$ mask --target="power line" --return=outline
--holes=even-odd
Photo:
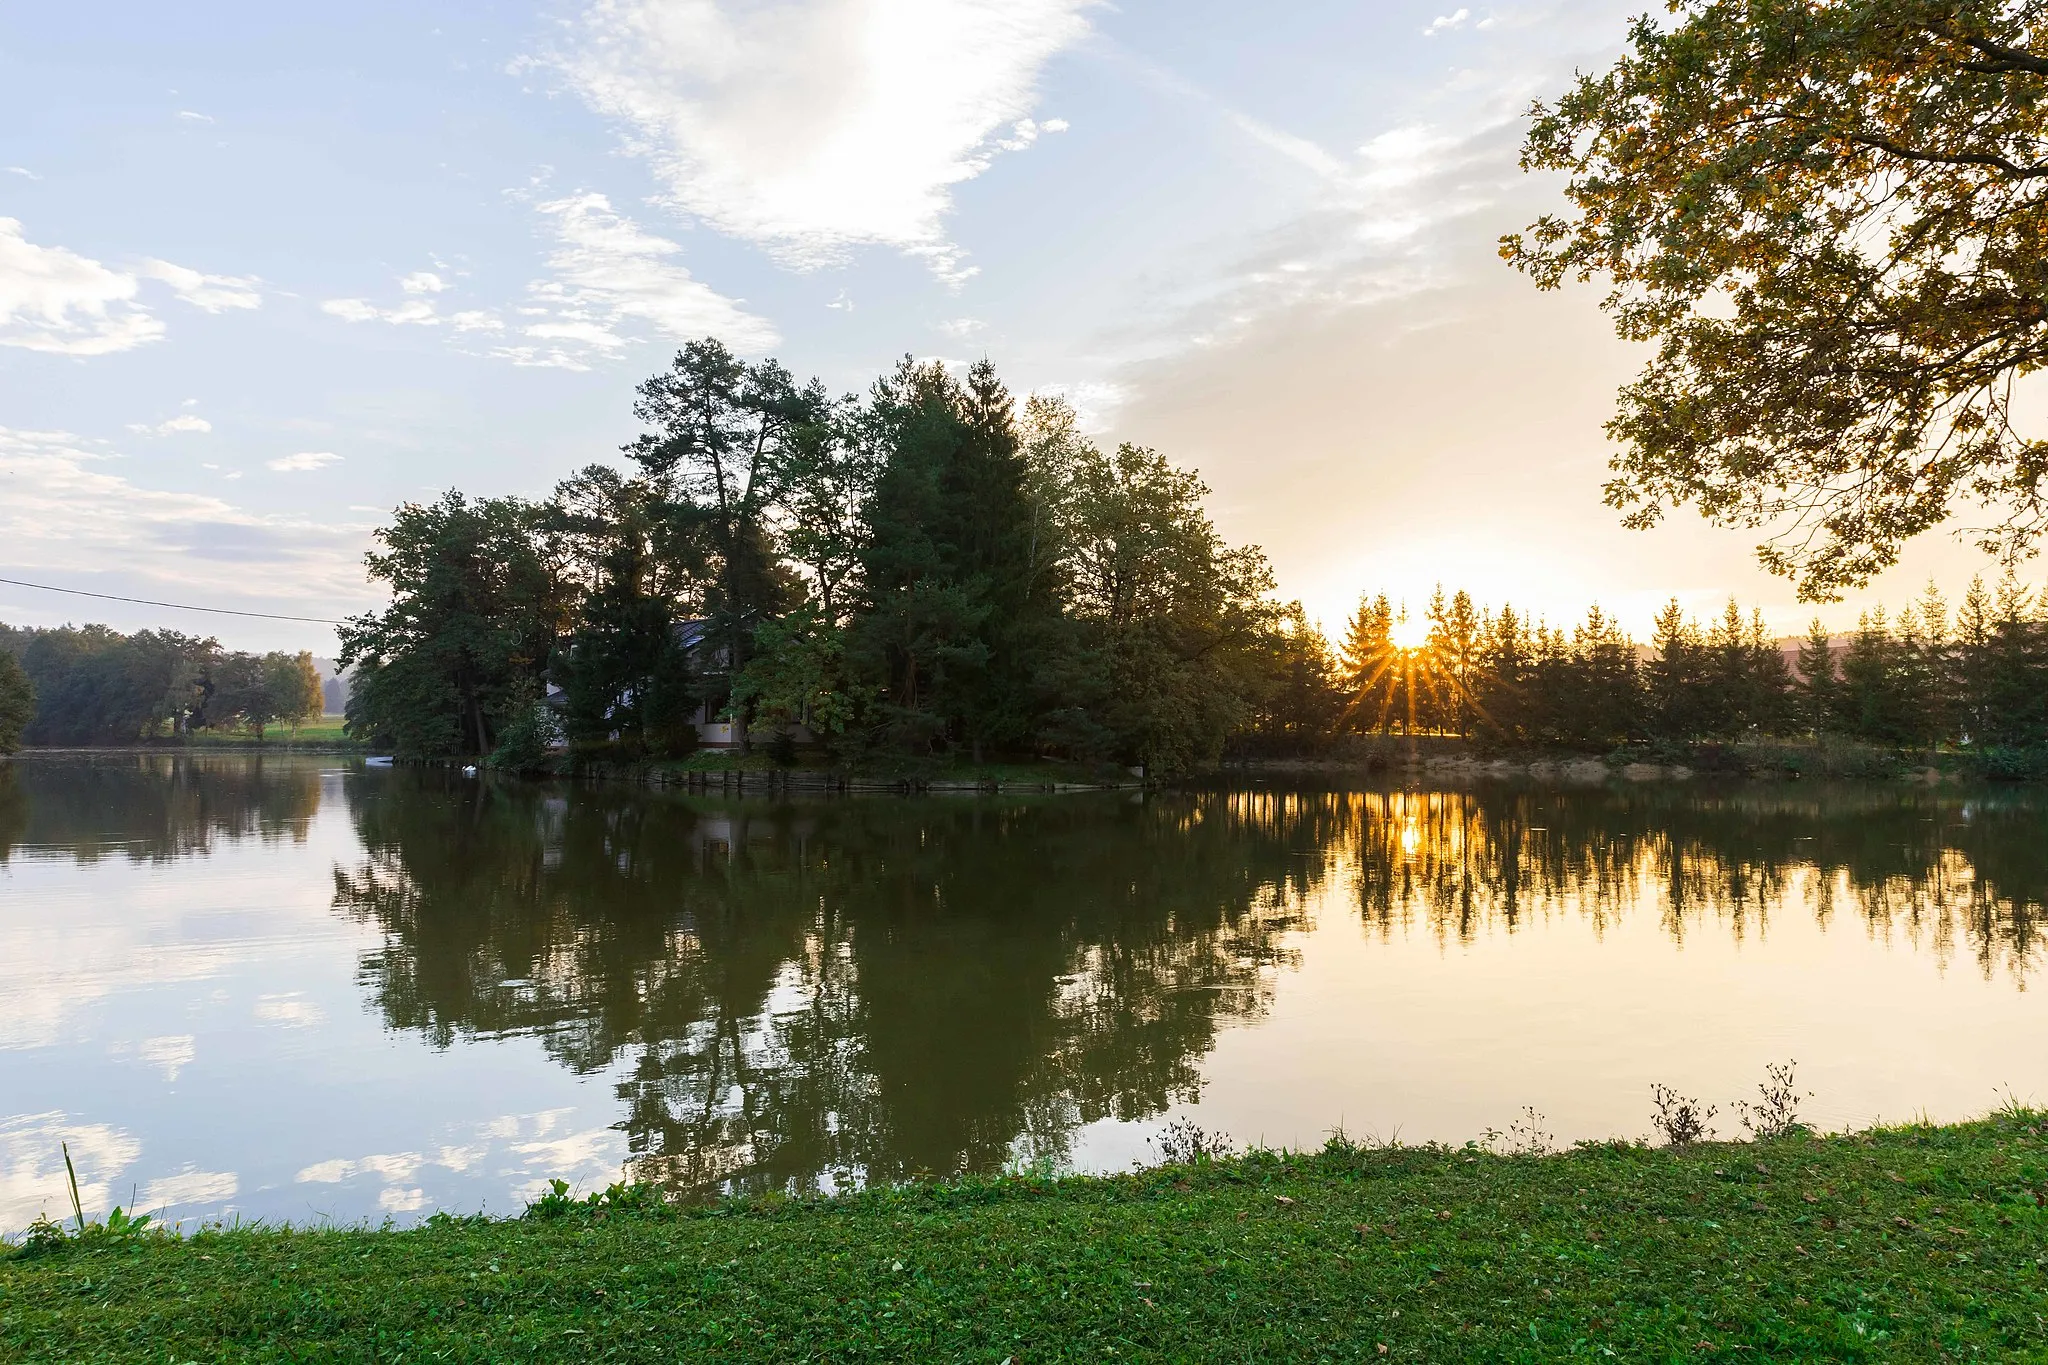
[[[173,603],[50,586],[0,577],[0,583],[65,594],[136,604],[208,613],[277,620],[337,625],[346,623],[337,620],[216,608]]]

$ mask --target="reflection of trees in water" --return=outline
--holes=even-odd
[[[1263,1012],[1306,894],[1321,883],[1333,827],[1291,798],[1175,797],[1151,800],[710,802],[624,791],[446,783],[402,773],[365,779],[352,801],[367,857],[336,872],[336,906],[382,931],[384,944],[362,971],[388,1021],[445,1043],[460,1035],[533,1031],[562,1062],[584,1073],[619,1064],[618,1089],[637,1173],[693,1186],[805,1187],[818,1181],[998,1167],[1020,1139],[1035,1152],[1063,1153],[1077,1126],[1104,1117],[1139,1118],[1195,1094],[1198,1064],[1222,1023]]]
[[[1706,924],[1723,926],[1738,938],[1767,929],[1770,914],[1798,908],[1828,926],[1847,908],[1875,935],[1900,937],[1949,961],[1961,945],[1988,978],[2002,971],[2021,984],[2037,962],[2048,895],[2048,809],[2037,795],[2019,791],[1978,792],[1864,786],[1714,789],[1667,787],[1587,791],[1496,788],[1446,792],[1343,792],[1317,795],[1345,827],[1365,918],[1384,933],[1422,923],[1442,941],[1467,941],[1494,924],[1512,931],[1527,920],[1564,912],[1586,916],[1600,932],[1645,898],[1655,896],[1665,930],[1677,941]]]
[[[56,760],[21,758],[0,764],[0,863],[19,847],[60,853],[86,865],[119,855],[133,862],[163,862],[211,852],[218,840],[302,841],[320,804],[320,764],[303,759],[193,754],[126,754]]]

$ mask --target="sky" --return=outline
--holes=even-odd
[[[1711,615],[1732,595],[1790,634],[1816,613],[1754,564],[1755,532],[1713,528],[1685,510],[1653,532],[1626,532],[1601,501],[1614,393],[1645,357],[1611,336],[1594,285],[1541,294],[1497,258],[1496,239],[1561,204],[1558,181],[1516,168],[1524,110],[1615,55],[1636,0],[1532,0],[1472,7],[1390,0],[1251,6],[1203,0],[578,0],[560,4],[146,5],[79,2],[0,10],[0,577],[107,594],[332,619],[379,605],[360,558],[392,507],[445,491],[535,496],[633,438],[632,391],[686,340],[708,334],[848,392],[902,357],[993,360],[1015,392],[1064,392],[1102,440],[1148,445],[1202,472],[1222,534],[1265,547],[1285,594],[1336,633],[1363,590],[1419,607],[1437,582],[1563,622],[1596,601],[1641,635],[1667,598]],[[180,627],[240,648],[334,648],[330,627],[124,606],[0,584],[0,622]],[[1953,596],[1988,563],[1964,541],[1936,532],[1866,592],[1817,611],[1839,629],[1872,601],[1899,605],[1934,579]]]

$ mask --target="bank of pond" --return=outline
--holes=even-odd
[[[14,1359],[875,1361],[1784,1359],[1903,1360],[2033,1358],[2048,1350],[2048,1147],[2041,1114],[2012,1106],[1979,1122],[1669,1149],[1614,1141],[1552,1154],[1499,1155],[1479,1148],[1361,1146],[1335,1136],[1319,1150],[1194,1159],[1109,1178],[1009,1175],[890,1185],[832,1198],[753,1197],[679,1204],[642,1185],[580,1194],[559,1186],[514,1219],[436,1216],[418,1227],[213,1227],[181,1239],[104,1226],[83,1237],[52,1234],[0,1264],[0,1349]]]

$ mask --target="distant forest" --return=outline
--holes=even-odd
[[[568,478],[545,500],[445,498],[400,508],[368,565],[393,590],[393,606],[344,628],[343,662],[357,667],[348,720],[355,733],[408,754],[497,756],[510,767],[535,765],[552,742],[587,756],[678,756],[696,746],[707,718],[786,753],[798,732],[842,765],[1047,757],[1188,772],[1227,754],[1313,754],[1348,734],[1457,734],[1496,745],[1578,748],[1836,734],[1891,747],[2024,749],[2048,743],[2048,601],[2015,585],[1974,585],[1953,611],[1933,592],[1893,618],[1870,613],[1844,645],[1820,630],[1793,656],[1737,607],[1703,628],[1671,604],[1641,645],[1598,610],[1562,629],[1440,591],[1426,609],[1427,641],[1404,649],[1394,604],[1368,596],[1334,649],[1295,603],[1281,602],[1262,552],[1224,543],[1205,514],[1200,478],[1141,446],[1098,447],[1059,398],[1012,399],[986,360],[963,375],[908,359],[864,394],[835,398],[770,361],[750,365],[706,339],[639,387],[629,473],[601,463]]]
[[[27,692],[18,743],[45,746],[131,744],[141,740],[202,731],[246,731],[260,737],[271,724],[293,725],[322,713],[322,686],[310,652],[253,654],[223,650],[216,640],[165,630],[122,634],[102,625],[50,628],[11,627],[0,622],[0,652],[15,668],[0,667],[0,717],[4,717],[10,681]],[[0,721],[0,752],[12,747]]]

